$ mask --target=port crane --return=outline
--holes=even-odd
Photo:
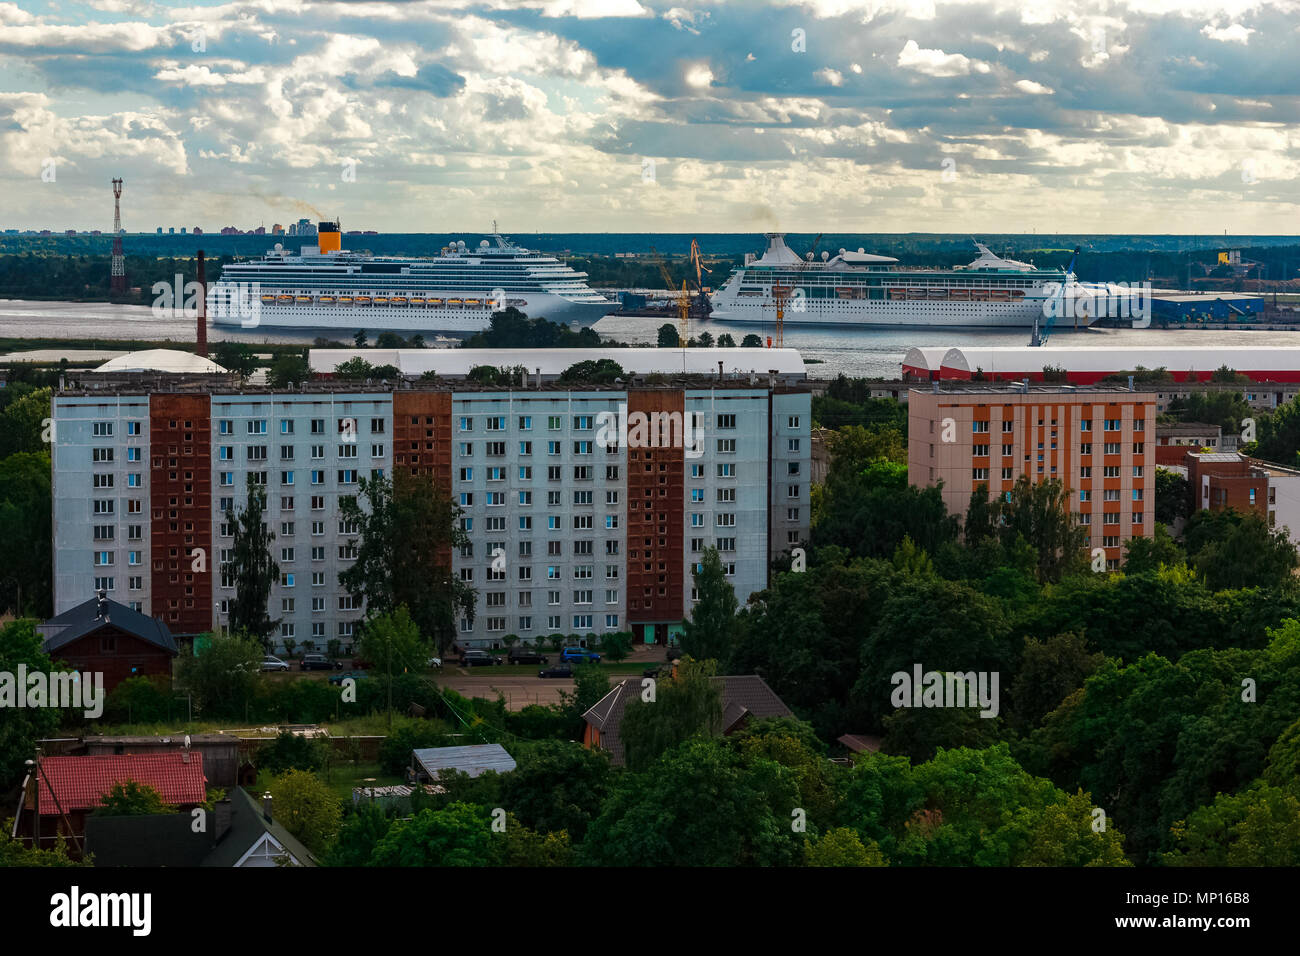
[[[772,303],[775,309],[775,317],[774,340],[769,338],[769,347],[783,348],[784,313],[789,300],[794,297],[798,286],[774,282],[771,287]],[[802,274],[814,260],[817,248],[823,236],[819,233],[815,238],[810,252],[792,269],[797,274]]]
[[[1051,332],[1056,316],[1061,314],[1066,288],[1075,278],[1075,267],[1081,247],[1076,246],[1069,264],[1065,271],[1065,278],[1060,287],[1049,301],[1045,322],[1040,330],[1039,319],[1035,318],[1034,324],[1029,345],[1033,347],[1040,347],[1046,344]]]
[[[689,340],[689,320],[692,294],[689,289],[687,281],[683,279],[679,293],[676,289],[676,281],[672,276],[662,255],[652,246],[651,251],[655,259],[669,295],[675,302],[678,314],[678,329],[679,347],[685,348]],[[692,260],[698,263],[698,244],[692,240]]]

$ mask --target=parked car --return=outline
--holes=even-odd
[[[573,675],[573,670],[570,664],[563,662],[538,672],[539,678],[571,678]]]
[[[441,670],[442,666],[442,660],[438,657],[430,657],[428,661],[427,668],[432,669]]]
[[[513,664],[548,664],[548,657],[532,646],[511,646],[508,655],[508,663]]]
[[[366,671],[362,670],[349,670],[331,676],[327,679],[331,685],[341,685],[343,681],[347,679],[362,680],[368,676]]]
[[[488,665],[498,665],[503,664],[503,659],[498,656],[490,654],[482,650],[467,650],[462,653],[460,660],[460,667],[470,667]]]
[[[331,660],[322,654],[307,654],[302,658],[300,666],[302,671],[317,670],[341,670],[343,666],[340,661]]]
[[[265,655],[261,665],[262,672],[286,672],[290,669],[289,664],[282,660],[271,655]]]
[[[579,662],[584,661],[599,662],[601,658],[600,654],[594,652],[581,647],[565,647],[561,654],[561,661]]]

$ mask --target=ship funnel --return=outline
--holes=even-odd
[[[318,226],[318,247],[321,255],[341,251],[341,236],[340,227],[338,222],[321,221]]]

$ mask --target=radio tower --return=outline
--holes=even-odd
[[[112,179],[114,198],[114,214],[110,293],[114,295],[126,295],[126,279],[124,265],[124,256],[121,237],[122,233],[120,210],[120,199],[122,188],[122,179]]]

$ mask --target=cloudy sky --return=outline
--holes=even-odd
[[[111,177],[124,178],[124,226],[131,232],[161,225],[252,226],[323,214],[341,217],[345,228],[432,232],[484,230],[495,217],[505,231],[827,231],[1296,233],[1300,132],[1300,4],[1200,0],[709,0],[354,0],[330,2],[271,0],[175,4],[144,0],[0,0],[0,227],[111,228]]]

